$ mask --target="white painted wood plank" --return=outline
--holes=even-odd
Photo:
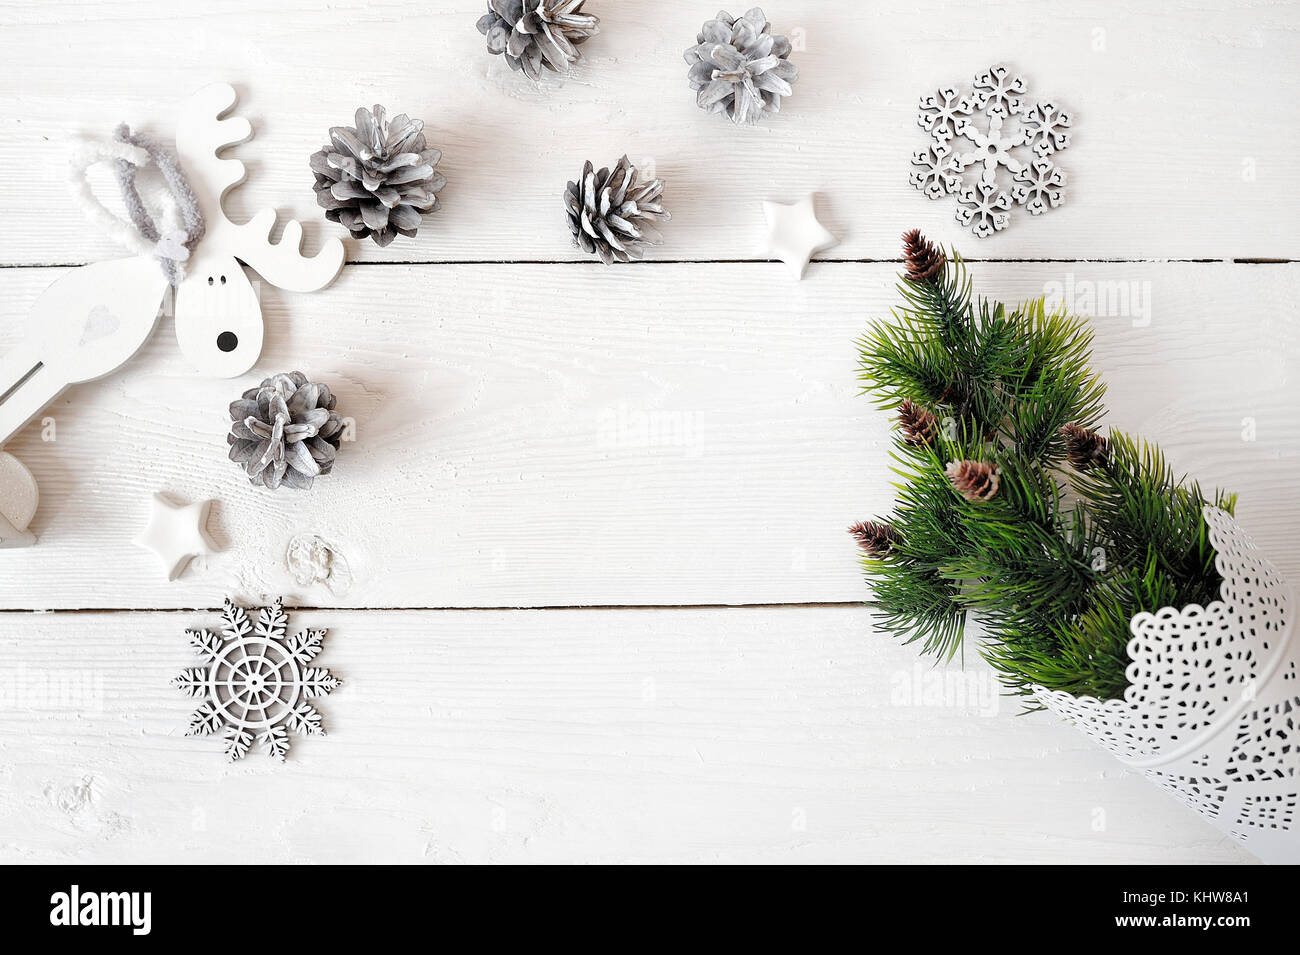
[[[192,702],[166,684],[191,661],[182,630],[205,622],[205,613],[0,615],[0,779],[0,861],[60,863],[653,862],[1243,862],[1250,858],[1193,814],[1047,715],[1019,717],[981,665],[951,671],[946,692],[910,649],[872,635],[866,611],[855,608],[713,610],[709,611],[321,612],[294,615],[293,623],[332,628],[321,660],[346,682],[321,703],[329,736],[299,741],[283,766],[255,752],[234,767],[223,762],[220,741],[183,736]]]
[[[854,338],[896,302],[892,265],[843,264],[814,266],[804,284],[789,284],[779,264],[660,265],[616,272],[592,265],[355,266],[325,295],[267,295],[268,345],[257,374],[235,383],[193,378],[165,326],[139,357],[113,377],[72,390],[52,410],[58,440],[46,443],[33,425],[8,448],[34,470],[43,491],[36,548],[0,552],[0,605],[9,608],[156,608],[217,605],[227,593],[286,593],[305,605],[420,607],[688,604],[853,601],[865,597],[846,524],[890,508],[886,416],[857,394]],[[1300,345],[1292,316],[1300,273],[1294,265],[976,265],[977,289],[1010,302],[1041,294],[1050,282],[1072,287],[1082,310],[1088,288],[1134,289],[1130,305],[1106,297],[1096,321],[1096,364],[1110,384],[1111,422],[1161,443],[1179,469],[1242,493],[1239,516],[1292,579],[1300,579],[1300,518],[1294,505],[1296,461],[1300,458]],[[225,456],[226,405],[259,375],[297,368],[332,383],[359,439],[343,447],[336,472],[308,494],[252,489]],[[149,554],[132,546],[154,490],[217,500],[213,530],[227,550],[172,585],[162,579]],[[300,586],[285,569],[286,546],[299,534],[315,534],[334,545],[348,564],[351,584]],[[25,306],[59,270],[0,270],[0,348],[9,345]]]
[[[1121,258],[1300,256],[1300,181],[1293,173],[1300,131],[1279,106],[1300,99],[1300,7],[1261,1],[1168,2],[1146,11],[1123,0],[1077,4],[893,0],[871,3],[788,0],[768,8],[777,29],[801,38],[797,90],[778,120],[758,129],[737,129],[696,109],[681,54],[715,7],[691,2],[595,3],[604,31],[586,46],[588,61],[573,78],[536,90],[485,51],[475,25],[483,0],[276,0],[123,0],[114,3],[0,4],[0,55],[8,77],[0,87],[0,182],[0,263],[77,263],[118,254],[103,238],[88,233],[63,184],[66,137],[107,134],[120,119],[170,136],[180,98],[205,83],[229,80],[239,88],[258,138],[235,153],[250,165],[251,181],[230,197],[231,213],[243,217],[269,204],[318,224],[308,235],[334,234],[315,209],[306,157],[359,106],[376,102],[423,117],[445,154],[445,206],[417,240],[351,248],[353,257],[410,261],[573,259],[559,195],[585,159],[611,163],[622,153],[654,160],[674,215],[660,259],[744,259],[763,256],[761,200],[820,192],[823,218],[842,241],[831,257],[894,258],[898,233],[918,224],[946,243],[962,237],[950,201],[928,202],[907,184],[910,154],[926,141],[914,118],[917,97],[1005,60],[1028,75],[1032,91],[1069,105],[1076,117],[1076,140],[1062,160],[1071,182],[1067,206],[983,242],[964,236],[965,251],[985,257]]]

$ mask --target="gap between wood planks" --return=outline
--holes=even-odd
[[[1300,259],[1263,257],[1189,258],[1127,258],[963,257],[963,262],[970,264],[1238,264],[1283,265],[1300,263]],[[522,265],[554,266],[560,265],[604,267],[601,262],[573,259],[411,259],[382,261],[360,260],[345,260],[347,267]],[[693,264],[774,264],[780,260],[759,258],[721,258],[717,259],[659,259],[619,264],[623,267]],[[902,264],[902,258],[815,258],[810,262],[830,265],[841,264]],[[0,263],[0,269],[35,269],[80,267],[91,263],[87,261],[28,263]]]
[[[388,606],[342,607],[326,605],[284,605],[285,611],[298,612],[363,613],[380,611],[419,612],[476,612],[493,613],[507,611],[610,611],[756,609],[871,608],[877,606],[871,601],[769,602],[725,604],[714,603],[694,604],[579,604],[492,606]],[[222,607],[170,607],[164,608],[136,607],[87,607],[81,608],[36,609],[24,608],[0,609],[0,616],[23,614],[41,615],[56,614],[122,614],[145,613],[168,614],[221,613]]]

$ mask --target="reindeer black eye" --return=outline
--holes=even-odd
[[[220,284],[225,285],[227,281],[225,276],[223,275],[221,276],[220,277]]]
[[[213,277],[209,276],[207,281],[208,281],[209,286],[211,286],[215,283]]]
[[[236,349],[238,345],[238,337],[232,332],[226,331],[219,334],[216,341],[218,349],[223,352],[230,352]]]

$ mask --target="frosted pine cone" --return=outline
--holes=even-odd
[[[442,153],[428,146],[422,131],[424,123],[401,114],[388,121],[383,107],[377,104],[372,111],[360,107],[355,114],[356,127],[333,127],[330,131],[330,143],[311,156],[310,165],[316,176],[315,188],[318,204],[325,209],[326,218],[344,225],[356,239],[371,238],[378,246],[387,246],[399,234],[414,238],[423,218],[439,209],[436,193],[446,185],[445,177],[434,170]]]
[[[227,438],[230,459],[244,467],[252,485],[276,489],[282,484],[295,489],[310,489],[316,475],[330,474],[342,436],[343,421],[335,411],[336,399],[326,384],[310,382],[300,371],[269,377],[230,405],[231,428]]]
[[[764,116],[779,111],[782,96],[790,96],[799,71],[788,59],[792,48],[788,37],[773,35],[761,8],[755,7],[738,19],[721,10],[715,19],[706,22],[697,37],[697,44],[685,51],[685,60],[690,66],[688,81],[692,89],[697,91],[697,105],[709,112],[723,112],[737,124],[754,123]]]
[[[607,167],[595,172],[591,162],[586,162],[579,183],[568,181],[565,194],[568,225],[576,246],[589,253],[596,253],[605,264],[642,259],[645,245],[659,245],[663,239],[653,222],[669,220],[670,216],[663,208],[661,199],[664,183],[660,178],[638,183],[637,171],[625,154],[611,171]]]
[[[511,68],[522,71],[535,82],[545,69],[564,74],[581,56],[576,46],[598,32],[598,17],[581,12],[585,0],[489,0],[487,13],[477,21],[477,30],[486,36],[488,51],[495,55],[504,55]]]

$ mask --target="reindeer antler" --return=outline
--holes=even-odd
[[[249,141],[253,134],[251,124],[242,117],[221,118],[235,106],[238,96],[230,84],[213,84],[198,91],[187,102],[176,134],[176,148],[205,218],[207,232],[202,244],[203,252],[215,247],[247,264],[273,285],[292,291],[314,291],[330,284],[344,264],[345,248],[338,238],[329,238],[314,257],[301,255],[302,225],[294,220],[287,220],[279,243],[271,243],[269,237],[277,217],[274,209],[261,210],[242,226],[228,220],[221,205],[225,195],[247,177],[246,166],[239,160],[218,158],[218,152],[225,147]]]

